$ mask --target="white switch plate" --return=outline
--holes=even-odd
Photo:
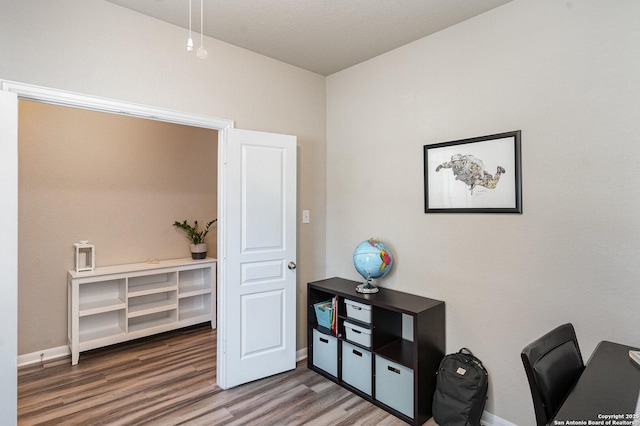
[[[306,224],[306,223],[310,223],[310,211],[308,210],[303,210],[302,215],[302,222]]]

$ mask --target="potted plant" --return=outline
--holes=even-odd
[[[185,220],[182,222],[175,221],[173,225],[183,230],[187,233],[187,237],[191,242],[191,247],[192,259],[202,259],[206,258],[207,249],[207,245],[205,241],[205,238],[208,233],[210,228],[218,219],[213,219],[212,221],[208,222],[202,231],[199,227],[197,219],[192,226]]]

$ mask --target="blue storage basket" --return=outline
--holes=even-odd
[[[332,302],[330,299],[329,301],[321,302],[314,304],[314,308],[318,325],[327,328],[331,329],[332,319]]]

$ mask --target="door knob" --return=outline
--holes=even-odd
[[[288,269],[293,270],[295,270],[297,266],[295,262],[289,262],[288,265]]]

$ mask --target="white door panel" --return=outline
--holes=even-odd
[[[285,197],[286,164],[284,156],[286,152],[282,147],[265,147],[245,144],[242,148],[242,184],[243,198],[241,207],[243,220],[242,227],[243,245],[242,249],[245,253],[263,250],[284,250],[283,232],[285,216],[283,212]]]
[[[220,340],[218,353],[225,361],[218,364],[218,383],[223,389],[295,368],[296,332],[296,271],[287,267],[290,262],[295,262],[296,250],[296,138],[292,136],[230,129],[224,147],[224,159],[223,176],[225,200],[220,200],[224,211],[222,227],[224,245],[223,266],[224,294],[220,295],[219,308],[225,319],[225,325],[217,327]]]
[[[273,291],[243,295],[241,301],[242,310],[241,333],[241,358],[251,357],[269,352],[283,349],[284,343],[284,322],[281,315],[284,307],[284,292],[278,289]],[[254,316],[262,319],[258,322],[253,320]]]

